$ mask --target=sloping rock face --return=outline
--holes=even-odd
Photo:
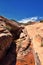
[[[0,21],[4,21],[7,27],[11,29],[8,29],[14,31],[20,28],[20,26],[15,22],[8,19],[1,16],[0,17]]]
[[[16,42],[17,46],[17,60],[16,65],[35,65],[34,54],[33,55],[33,50],[30,38],[27,33],[26,29],[25,29],[21,32],[20,37]]]
[[[12,23],[9,24],[8,22],[7,22],[8,24],[6,24],[6,22],[5,21],[10,21],[2,17],[0,17],[0,65],[12,65],[12,64],[15,65],[16,64],[16,45],[15,42],[12,41],[15,39],[13,37],[14,37],[15,33],[13,32],[13,34],[12,33],[11,31],[14,31],[19,29],[19,27],[17,27],[18,26],[18,24],[17,25],[16,24],[14,25],[15,29],[12,29],[13,26]],[[7,29],[7,25],[9,26]],[[9,27],[11,27],[9,31]],[[12,26],[10,26],[11,24]],[[16,26],[16,27],[15,26]],[[14,35],[13,34],[14,34]]]
[[[0,61],[4,55],[5,49],[7,49],[11,44],[12,40],[12,36],[10,32],[5,28],[3,27],[5,27],[5,23],[0,21]]]
[[[39,62],[36,62],[36,61],[35,57],[36,59],[35,53],[33,49],[33,45],[31,41],[30,37],[27,32],[27,30],[23,25],[23,27],[18,25],[16,22],[9,20],[1,16],[0,17],[0,65],[38,65]]]
[[[19,25],[17,25],[19,24],[15,22],[8,19],[1,16],[0,17],[0,21],[3,23],[4,22],[3,26],[4,25],[6,24],[5,28],[9,30],[12,35],[13,35],[13,36],[15,40],[17,36],[18,38],[21,32],[24,27]]]
[[[40,60],[41,65],[43,65],[43,21],[42,23],[38,22],[36,22],[36,23],[32,25],[33,24],[26,26],[26,27],[28,34],[32,40],[34,51],[35,49],[35,53],[37,53]],[[37,60],[36,59],[36,61],[37,61]]]

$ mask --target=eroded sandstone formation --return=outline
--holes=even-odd
[[[31,23],[31,25],[27,25],[26,27],[28,34],[32,40],[31,41],[33,45],[33,47],[35,51],[36,55],[38,55],[38,56],[40,60],[39,64],[40,62],[41,64],[42,65],[43,65],[43,22],[36,22],[36,23],[32,25]],[[37,60],[36,59],[36,61],[37,61]]]
[[[16,22],[9,20],[8,19],[1,16],[0,17],[0,65],[38,65],[39,61],[37,63],[35,60],[35,56],[36,58],[35,53],[33,49],[33,45],[29,36],[25,27],[23,26],[18,25]]]

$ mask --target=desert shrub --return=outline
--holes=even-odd
[[[43,39],[42,37],[41,43],[41,47],[43,47]]]
[[[43,20],[39,21],[42,22],[43,22]]]

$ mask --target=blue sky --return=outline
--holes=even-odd
[[[2,15],[8,18],[19,20],[31,17],[37,17],[35,16],[42,17],[43,17],[43,0],[0,0],[0,15]]]

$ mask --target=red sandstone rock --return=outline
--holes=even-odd
[[[16,44],[17,44],[17,49],[18,51],[17,51],[17,62],[16,62],[16,65],[35,65],[34,55],[33,54],[32,44],[31,44],[31,41],[28,35],[27,35],[27,32],[24,32],[24,30],[22,31],[20,38],[17,40]],[[25,31],[26,31],[26,30]]]
[[[32,50],[30,50],[30,52],[23,56],[22,57],[24,58],[17,59],[16,65],[35,65],[35,63],[34,56]]]
[[[21,26],[20,26],[15,22],[7,19],[1,16],[0,19],[0,65],[35,65],[35,57],[33,53],[34,52],[33,49],[33,44],[32,46],[31,41],[30,37],[29,37],[27,32],[25,28]],[[12,38],[13,36],[13,40]],[[10,29],[10,30],[9,31],[9,29]],[[17,37],[17,38],[16,39],[16,37]]]
[[[4,29],[5,24],[4,26],[2,22],[2,25],[0,22],[0,61],[4,55],[5,51],[6,49],[7,51],[7,49],[11,44],[12,40],[12,36],[10,32],[5,28]]]

